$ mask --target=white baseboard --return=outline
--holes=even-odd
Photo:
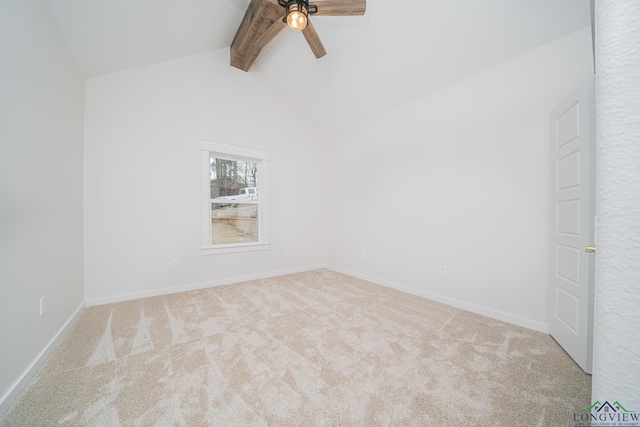
[[[87,307],[151,297],[201,289],[253,280],[268,278],[290,274],[298,273],[323,268],[328,268],[324,265],[316,265],[275,271],[227,278],[211,281],[199,282],[176,286],[149,290],[105,297],[91,298],[84,301]]]
[[[51,353],[55,350],[71,328],[84,308],[86,304],[83,302],[54,336],[18,380],[14,383],[0,400],[0,420],[20,396],[38,372]]]
[[[332,266],[323,267],[341,273],[404,292],[468,311],[491,318],[527,328],[536,331],[549,334],[549,325],[544,323],[524,318],[462,301],[398,284],[393,282],[362,274],[341,268]]]

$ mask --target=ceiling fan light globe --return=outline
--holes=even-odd
[[[307,24],[307,16],[303,12],[297,11],[292,11],[287,16],[287,23],[289,27],[293,30],[299,31],[304,29]]]

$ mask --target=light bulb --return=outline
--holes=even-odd
[[[302,30],[306,27],[307,23],[307,16],[303,12],[299,11],[291,11],[287,16],[287,23],[290,28],[297,31]]]

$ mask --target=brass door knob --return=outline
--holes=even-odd
[[[596,247],[594,246],[588,246],[585,248],[585,252],[588,253],[595,253],[596,251]]]

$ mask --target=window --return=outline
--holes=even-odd
[[[268,163],[268,153],[264,151],[211,141],[202,140],[203,193],[203,251],[204,255],[261,250],[268,249],[267,235]]]

